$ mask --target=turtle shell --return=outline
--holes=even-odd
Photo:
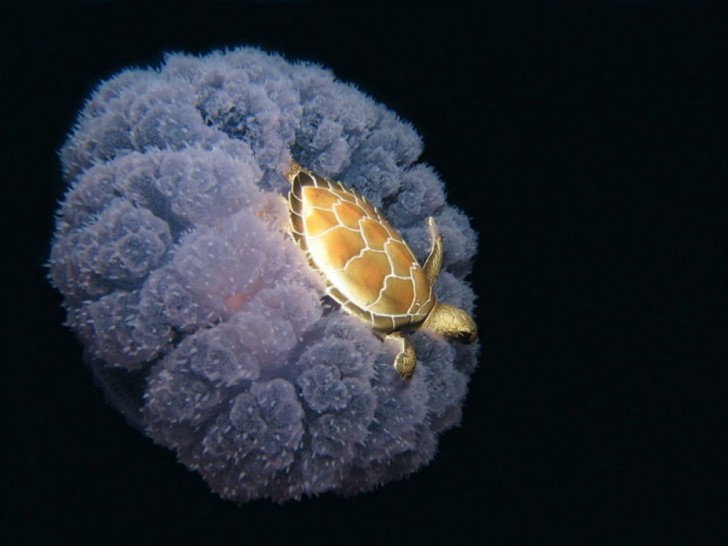
[[[401,236],[367,200],[342,184],[317,174],[294,164],[288,176],[292,186],[289,195],[290,224],[293,239],[307,254],[311,266],[322,274],[327,283],[329,295],[348,312],[360,318],[378,330],[389,332],[424,321],[435,303],[435,298],[429,281],[422,268]]]

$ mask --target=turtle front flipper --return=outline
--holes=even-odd
[[[398,374],[404,379],[409,379],[412,377],[416,363],[416,357],[414,349],[406,334],[400,331],[395,331],[388,334],[386,338],[397,340],[400,344],[400,349],[394,360],[394,367]]]
[[[434,283],[440,271],[442,263],[442,240],[433,217],[429,217],[427,222],[431,240],[431,249],[423,267],[424,272],[431,285]]]

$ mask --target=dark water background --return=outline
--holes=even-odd
[[[369,3],[342,5],[302,2],[212,2],[191,8],[106,2],[2,8],[0,72],[3,271],[2,294],[4,355],[2,361],[0,544],[218,544],[725,544],[728,537],[726,355],[726,183],[728,179],[726,13],[720,2],[621,1],[572,4],[489,1],[434,5]],[[443,436],[436,461],[411,478],[350,499],[325,496],[279,507],[262,501],[239,507],[212,496],[204,482],[130,427],[106,404],[81,363],[81,346],[63,326],[60,298],[43,280],[55,202],[64,192],[56,153],[95,82],[127,66],[157,64],[163,51],[200,52],[240,44],[256,44],[294,58],[318,61],[410,120],[425,138],[425,157],[446,181],[450,201],[467,211],[480,235],[480,250],[471,280],[479,296],[478,320],[482,336],[482,361],[472,380],[462,427]]]

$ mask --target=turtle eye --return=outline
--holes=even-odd
[[[460,329],[453,338],[455,341],[466,344],[470,344],[474,343],[477,339],[477,332],[472,330],[464,329]]]

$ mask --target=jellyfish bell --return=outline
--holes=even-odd
[[[418,162],[423,143],[411,125],[319,66],[288,62],[280,56],[244,47],[202,56],[172,54],[158,68],[125,70],[102,83],[88,100],[60,153],[68,189],[59,208],[49,262],[49,280],[63,295],[68,324],[84,345],[86,362],[110,403],[155,442],[175,452],[179,462],[198,472],[216,494],[240,502],[266,497],[279,503],[324,492],[359,493],[419,470],[435,456],[439,435],[459,423],[469,378],[477,364],[476,330],[471,318],[475,296],[466,281],[478,243],[466,216],[446,201],[443,183],[431,167]],[[307,247],[331,280],[329,293],[343,305],[329,305],[321,298],[327,287],[285,230],[290,214],[280,198],[290,190],[284,175],[292,156],[312,170],[299,169],[298,178],[346,180],[347,188],[333,184],[321,197],[336,200],[337,225],[352,226],[330,249],[326,237],[306,239]],[[392,369],[393,351],[372,332],[400,342],[400,369],[407,381]],[[454,345],[439,335],[423,335],[428,328],[467,343]],[[342,254],[359,248],[364,261]],[[337,273],[336,258],[350,261]],[[332,213],[330,200],[319,220]]]

